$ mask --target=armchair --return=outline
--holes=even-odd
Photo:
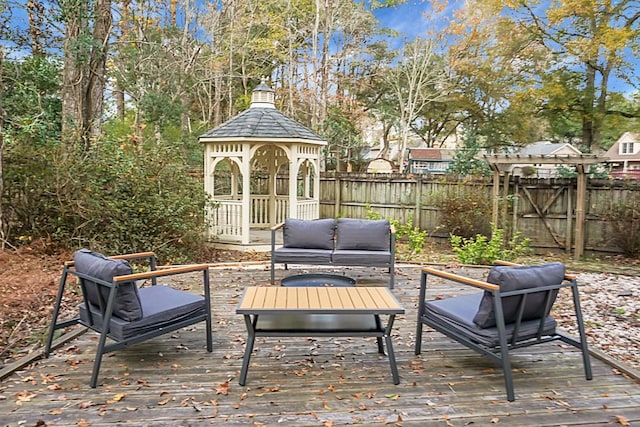
[[[81,324],[97,332],[99,336],[90,384],[92,388],[96,387],[98,375],[103,355],[109,352],[203,321],[206,325],[206,347],[208,352],[212,352],[212,335],[209,272],[207,265],[197,265],[157,269],[155,253],[147,252],[107,257],[102,254],[83,249],[74,253],[74,260],[65,263],[60,281],[50,329],[48,335],[45,350],[45,357],[49,356],[55,331],[76,324]],[[60,306],[69,275],[77,277],[82,291],[82,302],[79,306],[78,316],[69,320],[59,321]],[[204,297],[157,283],[158,279],[169,276],[201,271],[204,291]],[[145,259],[149,262],[149,271],[134,274],[128,261]],[[151,280],[151,286],[138,288],[135,281]]]
[[[592,373],[582,316],[576,277],[565,272],[565,266],[558,262],[532,266],[523,266],[498,260],[497,265],[491,268],[486,281],[477,280],[427,267],[422,267],[415,348],[415,355],[421,354],[423,324],[426,325],[497,362],[503,370],[507,399],[511,401],[515,400],[510,355],[511,350],[559,340],[581,349],[586,380],[592,380]],[[559,290],[565,286],[571,289],[579,336],[577,340],[556,331],[556,321],[549,315]],[[484,291],[431,301],[426,301],[426,289],[429,276],[455,282]]]

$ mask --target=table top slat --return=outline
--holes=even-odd
[[[350,298],[355,309],[363,309],[367,308],[367,306],[364,301],[362,297],[361,292],[359,292],[357,288],[344,288],[348,290],[348,293]]]
[[[357,287],[353,288],[339,287],[248,287],[236,312],[240,314],[261,314],[285,312],[328,314],[348,313],[359,314],[395,314],[404,313],[404,308],[400,306],[397,300],[388,288],[376,287]]]

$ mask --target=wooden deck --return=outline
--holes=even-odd
[[[128,426],[275,425],[315,426],[360,425],[436,426],[501,425],[541,426],[576,425],[635,425],[640,423],[640,384],[593,357],[594,380],[586,382],[579,352],[558,342],[520,350],[513,357],[516,402],[506,402],[503,377],[490,361],[435,332],[424,333],[422,356],[413,355],[419,268],[398,266],[395,294],[407,312],[396,317],[393,340],[400,374],[400,385],[391,384],[387,358],[378,354],[375,338],[257,338],[246,387],[238,386],[246,333],[243,316],[234,313],[246,286],[269,284],[269,272],[265,266],[248,268],[212,269],[214,353],[205,352],[204,324],[105,355],[96,390],[88,387],[97,335],[90,331],[57,349],[53,355],[9,376],[0,382],[0,426],[109,426],[124,422]],[[367,286],[385,283],[386,273],[368,268],[324,269],[329,272],[344,272]],[[433,297],[459,293],[451,283],[431,290]],[[189,287],[188,278],[181,285]],[[286,273],[278,271],[278,279]]]

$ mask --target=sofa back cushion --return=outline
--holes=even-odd
[[[299,220],[301,219],[286,218],[283,233],[283,246],[287,248],[298,248],[317,249],[334,250],[334,241],[335,219]]]
[[[336,250],[367,250],[390,251],[390,224],[388,220],[372,220],[348,218],[339,218],[337,221],[336,234]]]
[[[132,274],[132,268],[126,260],[111,259],[99,253],[83,249],[76,252],[74,256],[74,264],[77,272],[111,283],[114,277],[128,274]],[[141,319],[143,315],[138,289],[134,282],[125,282],[119,284],[114,307],[113,315],[127,321],[133,321]],[[97,307],[106,308],[110,289],[93,281],[86,279],[82,279],[89,302]]]
[[[564,280],[565,272],[565,265],[559,262],[531,266],[495,266],[491,268],[487,278],[487,282],[499,285],[501,292],[513,291],[560,284]],[[473,320],[479,327],[484,328],[496,326],[492,292],[485,291],[480,303],[478,311]],[[540,292],[527,295],[522,321],[537,319],[546,315],[544,303],[547,292]],[[502,306],[506,325],[516,321],[518,314],[517,310],[522,297],[521,295],[502,298]],[[553,290],[552,303],[557,295],[557,290]]]

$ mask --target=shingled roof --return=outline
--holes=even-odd
[[[250,108],[242,112],[229,120],[205,133],[199,138],[244,138],[267,139],[301,139],[324,142],[322,138],[306,127],[285,115],[276,109],[273,100],[273,90],[262,82],[254,89],[253,100]]]

